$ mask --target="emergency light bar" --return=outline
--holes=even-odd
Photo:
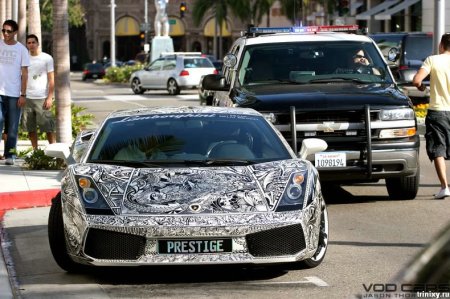
[[[291,27],[253,27],[249,28],[249,32],[248,33],[257,35],[259,34],[282,33],[291,33],[314,32],[312,33],[321,32],[353,32],[358,31],[359,27],[358,25],[335,25],[331,26],[313,26]]]

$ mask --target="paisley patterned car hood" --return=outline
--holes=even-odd
[[[247,166],[171,168],[135,168],[97,164],[79,164],[72,166],[71,172],[76,178],[87,177],[94,183],[96,188],[116,215],[167,214],[230,213],[261,212],[273,211],[281,197],[291,174],[295,172],[305,173],[312,170],[309,162],[297,159],[292,159],[258,164]],[[311,185],[306,182],[305,186]]]

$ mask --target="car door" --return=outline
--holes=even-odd
[[[166,57],[162,66],[162,68],[157,78],[155,78],[156,86],[157,84],[158,89],[166,89],[167,85],[168,79],[173,76],[174,71],[176,67],[176,58],[174,57]]]
[[[160,75],[161,70],[164,63],[164,58],[160,58],[156,60],[155,60],[146,67],[145,68],[141,78],[141,83],[144,88],[158,88],[158,86],[157,81]]]

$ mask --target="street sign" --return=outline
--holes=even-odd
[[[141,23],[140,26],[140,31],[149,31],[150,29],[150,23]]]
[[[171,25],[175,25],[176,23],[176,19],[169,19],[169,24]]]

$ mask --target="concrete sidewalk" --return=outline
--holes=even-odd
[[[23,159],[17,159],[15,165],[11,166],[5,165],[5,160],[0,160],[0,237],[2,253],[0,257],[0,298],[15,298],[11,281],[9,276],[8,270],[3,251],[4,246],[7,246],[3,229],[3,217],[7,210],[47,206],[51,204],[51,199],[59,192],[62,170],[28,170],[23,168]],[[31,143],[28,141],[19,141],[17,147],[18,151],[22,151],[31,148]],[[48,143],[39,141],[39,147],[42,148]],[[3,142],[0,143],[0,154],[3,154]]]

